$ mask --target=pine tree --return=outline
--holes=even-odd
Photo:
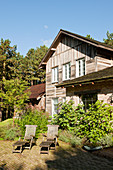
[[[106,36],[107,34],[107,39],[103,39],[104,43],[109,45],[112,46],[113,46],[113,33],[109,33],[109,31],[107,31]]]
[[[19,53],[16,53],[16,46],[11,47],[10,44],[11,43],[9,40],[5,40],[1,39],[0,50],[0,111],[2,115],[2,116],[4,120],[7,116],[8,118],[9,109],[10,111],[10,115],[12,110],[12,115],[13,113],[14,107],[20,106],[16,104],[15,99],[16,97],[17,103],[24,103],[25,100],[23,100],[23,98],[26,99],[23,96],[23,92],[27,86],[25,82],[23,82],[21,74],[21,70],[19,68],[20,62],[20,58],[22,61],[22,56],[19,55]]]
[[[28,52],[26,57],[22,59],[24,60],[21,63],[21,67],[22,71],[23,79],[28,80],[30,80],[28,81],[32,84],[30,85],[33,85],[33,81],[44,82],[45,80],[45,70],[41,69],[39,69],[39,65],[42,59],[47,52],[48,48],[44,45],[45,46],[40,46],[40,48],[38,47],[35,49],[30,49]]]

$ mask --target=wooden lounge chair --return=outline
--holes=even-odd
[[[41,149],[40,147],[40,153],[49,153],[50,148],[51,149],[55,149],[54,150],[56,149],[58,134],[58,129],[59,125],[47,125],[48,129],[47,134],[48,135],[42,134],[43,136],[43,140],[41,144],[40,145]]]
[[[30,150],[32,146],[32,144],[36,142],[35,140],[35,136],[36,130],[37,125],[25,125],[26,127],[25,135],[23,140],[22,141],[20,137],[19,140],[13,144],[13,148],[12,152],[20,152],[21,154],[23,147],[25,148],[28,148]]]

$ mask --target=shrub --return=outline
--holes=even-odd
[[[39,133],[41,133],[47,130],[47,126],[46,126],[48,123],[48,118],[47,120],[48,115],[47,115],[42,111],[40,111],[28,109],[24,115],[22,115],[22,118],[15,121],[15,124],[16,122],[19,126],[23,137],[25,134],[25,125],[37,125],[36,132],[36,137],[38,137]]]
[[[75,110],[73,105],[73,101],[71,99],[69,102],[59,103],[58,106],[58,110],[59,110],[58,114],[55,115],[53,120],[52,121],[53,124],[58,124],[62,130],[63,129],[72,130],[74,128],[75,124],[75,118],[76,120],[75,115],[76,117],[75,112]]]
[[[98,101],[94,104],[92,105],[88,105],[90,106],[87,112],[84,113],[86,114],[77,114],[76,124],[75,133],[78,135],[76,136],[82,137],[80,138],[86,137],[90,144],[94,145],[95,146],[98,142],[99,144],[100,139],[105,136],[105,135],[110,133],[113,132],[113,129],[111,125],[111,120],[113,119],[112,108],[111,106],[107,104],[103,104],[103,102]]]
[[[113,107],[103,102],[98,100],[95,104],[89,105],[89,109],[85,112],[85,110],[83,110],[83,105],[78,105],[78,106],[74,108],[73,103],[73,101],[66,102],[64,103],[60,103],[58,106],[59,111],[57,115],[55,115],[55,117],[52,122],[53,124],[57,124],[61,126],[59,127],[64,130],[74,131],[75,135],[81,139],[86,138],[87,143],[90,145],[95,146],[99,144],[102,138],[104,139],[104,137],[108,134],[113,133],[113,129],[112,125],[113,121]],[[62,139],[65,138],[64,140],[68,141],[67,135],[66,138],[64,133],[62,137]],[[74,143],[75,139],[72,139],[72,143]],[[77,138],[75,136],[76,140],[77,142]]]

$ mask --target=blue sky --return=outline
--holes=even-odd
[[[39,47],[45,44],[48,48],[61,28],[62,29],[84,36],[89,34],[95,39],[99,41],[103,41],[103,38],[106,38],[106,34],[107,30],[113,33],[113,0],[57,0],[0,0],[0,38],[7,39],[11,40],[11,45],[17,45],[17,50],[20,54],[25,56],[29,49]]]

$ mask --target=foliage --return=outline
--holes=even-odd
[[[16,51],[15,53],[16,49],[16,46],[11,47],[10,44],[11,42],[9,40],[5,40],[5,42],[2,38],[1,40],[0,49],[0,76],[1,74],[0,82],[3,78],[8,79],[9,79],[13,77],[14,69],[14,62],[16,55]]]
[[[87,34],[86,38],[88,38],[94,40],[94,38],[92,38],[90,34]]]
[[[55,115],[53,120],[52,121],[53,124],[58,124],[62,130],[63,129],[72,130],[74,128],[75,122],[75,115],[76,117],[75,112],[75,110],[73,106],[73,102],[71,99],[68,103],[67,101],[63,103],[59,103],[58,106],[59,113]]]
[[[90,106],[87,112],[84,113],[86,114],[77,114],[76,124],[75,133],[78,135],[76,136],[82,137],[80,138],[86,137],[90,144],[95,145],[99,142],[101,138],[105,136],[105,135],[110,133],[113,132],[113,129],[111,125],[111,121],[113,118],[112,107],[109,105],[105,103],[104,105],[103,102],[98,101],[94,104],[92,105],[88,105]]]
[[[14,110],[14,106],[17,107],[21,107],[18,105],[21,105],[22,106],[24,102],[23,103],[23,99],[25,102],[25,99],[26,93],[23,98],[23,93],[27,85],[22,79],[21,72],[19,68],[20,64],[20,58],[22,58],[23,57],[18,54],[20,53],[16,53],[16,46],[13,46],[13,48],[10,44],[12,43],[8,40],[5,40],[1,39],[0,50],[0,87],[0,110],[1,108],[3,113],[4,111],[5,110],[8,114],[9,110],[10,112]],[[11,116],[11,113],[10,114]]]
[[[0,137],[1,139],[5,139],[5,137],[7,130],[13,127],[13,119],[7,119],[7,120],[0,122]]]
[[[81,146],[82,144],[82,139],[78,137],[72,132],[65,130],[62,131],[61,129],[59,132],[59,140],[63,141],[67,143],[69,143],[73,146]]]
[[[20,132],[17,127],[13,128],[15,127],[11,128],[7,130],[6,130],[4,139],[7,140],[14,140],[15,138],[20,136]]]
[[[39,133],[41,133],[47,130],[48,118],[47,120],[48,116],[47,114],[42,111],[40,111],[28,109],[26,112],[26,113],[23,114],[21,119],[19,119],[15,120],[15,124],[16,122],[19,126],[21,131],[22,136],[26,135],[25,134],[25,125],[37,125],[36,132],[36,137],[38,137]]]
[[[21,63],[20,67],[22,72],[23,78],[23,79],[28,80],[29,80],[29,82],[33,85],[32,81],[38,80],[40,83],[40,81],[43,82],[45,81],[45,70],[41,68],[39,68],[39,65],[42,59],[46,53],[48,49],[45,45],[44,46],[40,46],[40,48],[38,47],[35,49],[30,49],[25,57],[25,59],[24,57],[21,61]]]
[[[24,81],[20,79],[16,78],[17,79],[3,80],[3,82],[4,90],[1,89],[0,92],[0,98],[4,99],[1,102],[1,104],[3,108],[7,108],[7,106],[11,108],[15,108],[14,112],[15,110],[16,114],[18,110],[18,113],[22,113],[22,111],[25,105],[25,101],[27,101],[29,97],[27,92],[26,94],[25,91],[26,87],[27,89],[27,82]]]
[[[58,109],[59,109],[59,113],[56,115],[55,116],[52,122],[53,124],[57,124],[61,126],[59,127],[64,130],[75,131],[73,132],[77,135],[75,136],[83,139],[87,138],[86,139],[89,144],[94,146],[100,143],[101,139],[105,137],[108,134],[112,133],[113,131],[112,123],[113,119],[113,107],[105,103],[102,102],[104,101],[97,101],[95,104],[89,105],[89,109],[85,112],[83,108],[83,105],[78,105],[78,106],[74,108],[73,106],[73,102],[72,101],[68,101],[70,102],[60,103]],[[64,134],[64,136],[65,140],[69,140],[67,138],[66,139]],[[73,138],[72,141],[74,142]]]
[[[0,123],[0,129],[6,127],[14,125],[13,124],[13,119],[11,118],[6,120],[5,120],[1,122]]]
[[[113,46],[113,33],[109,33],[109,31],[107,31],[106,36],[107,34],[107,39],[103,39],[104,43],[109,45],[112,46]]]
[[[106,134],[105,136],[100,139],[100,144],[104,146],[109,147],[113,146],[113,134]]]

